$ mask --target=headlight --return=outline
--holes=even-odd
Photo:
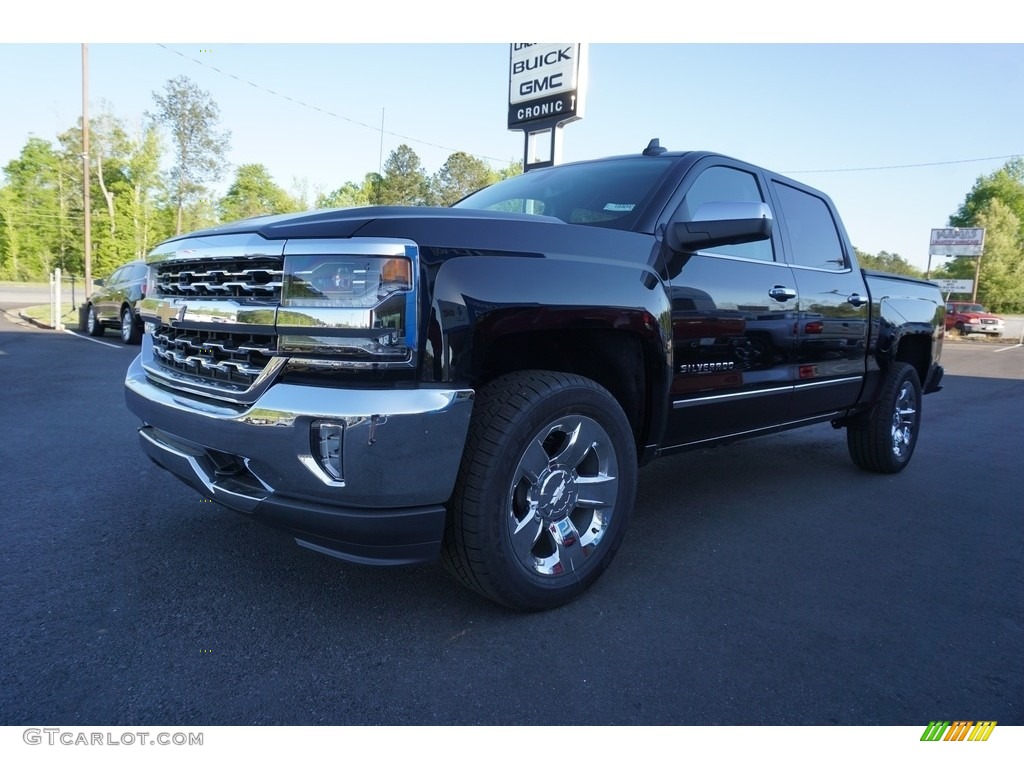
[[[418,267],[418,251],[413,244],[372,239],[320,241],[291,240],[285,250],[281,307],[277,317],[280,354],[309,358],[313,357],[346,367],[394,368],[414,366],[416,345],[416,275]]]

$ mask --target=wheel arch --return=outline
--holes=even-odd
[[[664,427],[672,372],[671,307],[659,276],[642,264],[600,259],[519,256],[498,257],[470,256],[454,258],[444,263],[435,275],[428,311],[424,379],[438,381],[461,381],[478,388],[500,376],[521,370],[544,370],[582,375],[600,384],[616,398],[631,423],[641,463],[651,459]]]
[[[481,340],[477,347],[480,351],[473,361],[472,377],[479,386],[506,374],[527,370],[541,370],[581,375],[596,382],[608,390],[622,408],[631,426],[639,455],[659,421],[659,398],[663,398],[664,387],[659,385],[662,374],[663,362],[659,360],[657,347],[638,333],[610,328],[561,327],[557,328],[509,333]],[[485,337],[488,332],[485,325],[477,331]]]
[[[914,333],[904,335],[900,338],[893,356],[893,361],[909,363],[915,370],[922,385],[928,381],[930,367],[932,363],[932,334]]]

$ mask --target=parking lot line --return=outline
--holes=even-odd
[[[81,335],[65,328],[64,332],[68,334],[84,340],[104,345],[112,348],[119,349],[123,345],[118,345]]]

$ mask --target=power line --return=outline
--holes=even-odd
[[[378,132],[382,135],[388,135],[452,152],[462,151],[457,149],[386,130],[330,111],[278,92],[237,76],[162,44],[157,45],[200,66],[207,68],[251,86],[257,89],[335,118]],[[1021,156],[1021,154],[1001,156],[911,164],[846,168],[782,171],[787,174],[808,173],[827,173],[871,171],[928,167],[1012,159]],[[473,153],[477,157],[498,162],[506,162],[502,159]]]
[[[786,171],[782,173],[790,174],[832,173],[885,170],[930,167],[948,165],[1013,159],[1021,156],[1021,154],[1013,155],[957,160],[910,164],[866,167]]]
[[[74,221],[79,222],[84,221],[84,213],[52,214],[35,211],[28,211],[24,209],[11,210],[11,219],[21,219],[26,218],[48,220],[57,220]],[[4,214],[0,212],[0,218]]]
[[[253,82],[187,55],[166,45],[157,43],[158,46],[198,65],[212,70],[257,89],[307,108],[346,122],[377,132],[416,143],[448,151],[453,153],[463,151],[458,149],[397,133],[359,121],[289,96]],[[508,162],[502,159],[480,154],[469,153],[476,157],[501,163]]]

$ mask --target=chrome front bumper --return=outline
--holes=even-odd
[[[1005,326],[1003,323],[993,324],[988,324],[976,322],[974,323],[964,323],[964,327],[968,332],[975,333],[984,333],[1002,336],[1005,331]]]
[[[444,528],[445,504],[454,487],[472,410],[473,391],[464,389],[337,389],[282,383],[271,385],[253,405],[239,406],[200,399],[152,384],[144,370],[139,356],[132,362],[125,380],[127,407],[143,421],[139,443],[150,458],[212,500],[293,533],[299,543],[352,561],[388,564],[423,562],[437,557]],[[338,429],[340,472],[326,470],[319,435],[321,422]]]

